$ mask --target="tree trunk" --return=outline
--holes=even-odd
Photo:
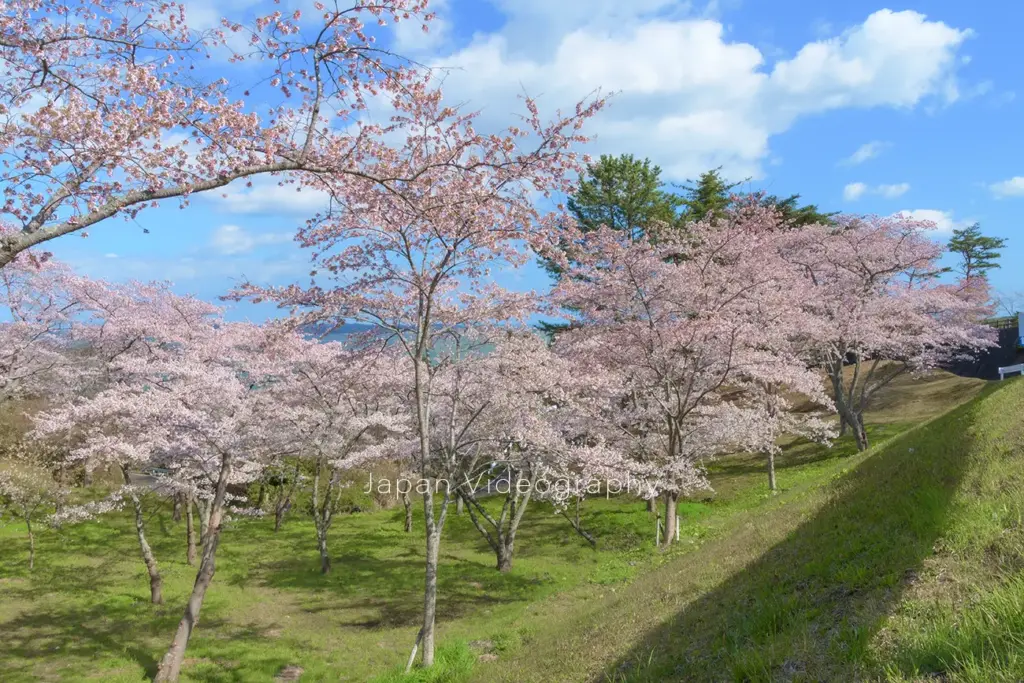
[[[646,509],[649,514],[657,514],[657,503],[656,499],[652,497],[646,500]]]
[[[323,459],[318,459],[316,463],[311,494],[311,510],[317,537],[317,545],[321,560],[321,574],[328,574],[332,568],[327,543],[329,530],[332,523],[335,502],[333,493],[338,480],[338,473],[329,467]],[[325,468],[328,475],[327,483],[321,500],[320,493],[320,484]]]
[[[172,683],[178,680],[186,649],[191,635],[198,622],[205,594],[211,583],[215,572],[215,557],[220,535],[224,501],[232,464],[230,455],[224,455],[215,493],[210,509],[208,527],[199,568],[193,589],[173,640],[167,652],[159,663],[155,683]]]
[[[405,511],[404,531],[408,533],[412,531],[413,527],[413,514],[412,503],[408,493],[408,492],[402,494],[402,498]]]
[[[266,484],[262,479],[259,484],[259,487],[257,499],[255,507],[258,509],[262,509],[265,502],[266,492]]]
[[[497,555],[497,568],[499,572],[506,573],[511,571],[513,562],[513,553],[512,542],[507,543],[502,543],[498,546]]]
[[[199,499],[197,504],[200,520],[200,548],[204,548],[206,544],[208,535],[211,515],[211,501],[206,499]]]
[[[172,520],[176,523],[180,523],[182,520],[182,498],[180,493],[176,493],[173,497]]]
[[[35,546],[34,535],[31,522],[31,515],[26,514],[25,519],[29,544],[29,567],[30,571],[34,571]]]
[[[773,492],[777,491],[775,465],[775,456],[774,452],[769,452],[767,458],[768,479],[769,485],[769,490]]]
[[[678,494],[674,492],[669,492],[665,494],[665,536],[663,540],[663,545],[667,547],[675,542],[677,522],[677,506]]]
[[[863,451],[868,449],[870,445],[862,415],[857,415],[857,418],[853,425],[854,433],[858,450]]]
[[[275,524],[274,529],[275,533],[280,531],[284,516],[292,504],[288,498],[283,503],[275,507]]]
[[[431,520],[428,524],[426,539],[425,585],[424,594],[424,610],[422,632],[422,666],[426,668],[432,666],[434,661],[435,639],[435,625],[437,590],[437,575],[440,539],[434,528],[432,509],[433,503],[432,496],[429,492],[424,494],[424,504]]]
[[[144,517],[141,502],[134,490],[129,489],[134,511],[135,525],[142,558],[146,567],[149,578],[152,604],[163,604],[162,591],[162,579],[158,569],[158,565],[146,538],[144,527]],[[121,468],[126,484],[130,484],[130,478],[126,469]]]
[[[331,561],[328,551],[326,530],[321,530],[318,525],[317,533],[318,549],[321,561],[321,574],[328,574],[331,569]]]
[[[853,394],[857,386],[857,379],[860,373],[860,364],[858,363],[849,391],[845,391],[845,384],[843,376],[843,364],[841,360],[832,366],[829,373],[833,388],[833,392],[836,406],[841,422],[841,429],[847,425],[853,431],[858,451],[864,451],[870,446],[863,420],[863,407],[866,403],[862,388],[860,404],[861,410],[857,410],[853,401]]]
[[[189,566],[194,566],[196,558],[196,540],[194,524],[193,505],[193,501],[190,494],[187,499],[186,508],[186,525],[187,547],[187,554],[186,558]]]
[[[580,518],[580,501],[578,496],[575,501],[575,509],[574,516],[570,516],[564,509],[561,514],[566,518],[577,533],[590,543],[595,550],[597,546],[597,539],[591,534],[582,528]]]
[[[424,596],[424,612],[419,641],[422,645],[421,663],[424,668],[433,666],[435,651],[435,624],[437,589],[437,578],[441,525],[437,524],[434,516],[433,493],[429,480],[423,494],[425,538],[426,537]],[[421,479],[428,479],[428,472],[427,465],[431,455],[429,438],[430,418],[429,392],[426,386],[426,346],[417,350],[417,355],[413,358],[414,370],[417,430],[419,439],[420,475]],[[447,506],[442,506],[441,519],[442,523]]]
[[[462,516],[464,509],[464,501],[462,497],[458,496],[456,500],[456,514]]]

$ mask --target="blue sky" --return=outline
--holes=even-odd
[[[481,110],[483,127],[508,125],[522,89],[538,97],[542,111],[570,105],[598,85],[619,93],[590,128],[598,137],[586,150],[591,153],[632,153],[660,164],[668,181],[681,182],[719,164],[732,179],[753,178],[749,187],[781,195],[796,193],[826,210],[886,214],[907,210],[940,223],[939,240],[955,227],[979,220],[985,233],[1008,238],[1002,269],[990,277],[996,289],[1007,294],[1024,290],[1024,246],[1016,220],[1024,208],[1024,75],[1019,26],[1024,24],[1024,2],[909,1],[890,6],[859,0],[837,3],[803,0],[728,0],[688,2],[665,0],[434,0],[440,18],[429,34],[407,29],[386,37],[397,50],[425,63],[453,68],[445,80],[445,97]],[[263,284],[302,280],[309,269],[307,257],[289,238],[319,198],[278,187],[273,179],[263,179],[251,190],[230,185],[226,193],[195,197],[190,207],[180,211],[174,203],[144,212],[131,223],[115,219],[95,227],[87,238],[69,236],[50,243],[51,250],[86,273],[114,279],[171,279],[179,290],[214,299],[245,276]],[[260,0],[195,1],[190,6],[196,22],[209,22],[217,12],[254,12]],[[514,288],[545,288],[547,278],[535,267],[499,277]],[[242,306],[232,316],[262,318],[272,310]],[[284,5],[305,6],[306,0],[285,0]]]

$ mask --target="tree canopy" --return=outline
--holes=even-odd
[[[1007,239],[983,235],[977,222],[968,227],[954,230],[953,234],[948,243],[948,248],[951,253],[958,255],[960,261],[956,271],[966,279],[974,277],[985,277],[990,270],[1001,267],[998,261]]]

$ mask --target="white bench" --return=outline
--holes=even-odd
[[[1019,364],[1011,366],[1003,367],[999,367],[998,370],[1000,376],[1000,380],[1005,379],[1005,374],[1019,373],[1024,376],[1024,364]]]

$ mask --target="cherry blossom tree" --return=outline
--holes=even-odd
[[[69,352],[73,348],[76,334],[81,332],[81,326],[74,323],[83,310],[80,285],[85,281],[76,276],[68,266],[52,259],[45,259],[31,252],[25,252],[0,271],[0,314],[10,319],[0,322],[0,402],[28,396],[47,396],[62,386],[61,371],[70,361]],[[0,228],[0,237],[11,233],[8,229]]]
[[[779,233],[774,229],[769,209],[731,211],[726,217],[692,224],[685,235],[664,234],[654,243],[647,239],[624,241],[609,229],[593,233],[581,245],[576,272],[558,284],[553,298],[576,322],[557,341],[575,359],[581,373],[611,373],[622,384],[618,402],[605,423],[610,437],[617,437],[641,462],[658,470],[654,486],[665,494],[665,544],[673,543],[676,531],[676,507],[679,497],[708,486],[701,462],[766,437],[762,410],[739,399],[749,387],[761,384],[782,385],[796,391],[814,386],[814,375],[786,348],[788,312],[800,298],[784,262],[777,258]]]
[[[829,376],[836,408],[843,422],[853,429],[858,448],[865,449],[869,446],[863,415],[873,394],[906,372],[920,373],[939,366],[944,362],[994,346],[994,332],[979,322],[990,314],[988,286],[982,277],[954,283],[941,282],[938,261],[944,248],[929,237],[933,224],[903,217],[847,216],[838,218],[835,226],[810,226],[788,234],[788,243],[782,246],[782,253],[806,280],[804,309],[818,320],[806,330],[817,361]]]
[[[440,385],[435,395],[435,412],[442,422],[435,438],[451,452],[464,454],[456,494],[465,500],[471,521],[495,552],[498,571],[511,571],[517,532],[531,500],[546,500],[562,511],[571,497],[582,497],[600,466],[620,477],[621,456],[606,448],[601,440],[587,439],[581,424],[589,415],[591,395],[573,378],[573,367],[567,359],[552,353],[544,339],[534,334],[512,330],[498,330],[488,338],[486,353],[477,354],[444,370],[437,380]],[[497,517],[478,499],[478,490],[505,496]]]
[[[30,571],[34,569],[36,550],[36,532],[33,525],[43,522],[46,515],[51,514],[67,496],[67,490],[56,483],[50,473],[39,467],[23,462],[0,470],[0,510],[10,516],[21,520],[25,525],[29,551],[28,564]]]
[[[114,284],[80,278],[74,282],[78,317],[74,325],[76,340],[87,344],[76,352],[74,362],[64,363],[61,377],[69,392],[82,396],[76,402],[59,402],[35,417],[35,437],[42,439],[58,438],[67,450],[69,463],[84,465],[88,471],[100,467],[113,467],[121,476],[124,485],[112,493],[110,500],[130,500],[134,512],[136,534],[149,578],[152,604],[162,604],[162,580],[157,561],[146,537],[143,498],[150,491],[132,484],[131,471],[160,464],[151,452],[128,448],[90,448],[82,443],[83,429],[93,429],[92,438],[102,433],[111,443],[138,426],[108,401],[105,413],[95,409],[103,403],[93,403],[89,397],[108,396],[120,383],[134,379],[125,369],[125,362],[147,362],[165,344],[182,342],[201,329],[210,330],[215,321],[210,316],[218,309],[193,298],[174,295],[166,283],[140,283]],[[68,513],[81,518],[91,515],[88,507]]]
[[[393,130],[405,135],[405,144],[382,153],[367,170],[368,177],[406,177],[407,181],[388,188],[352,175],[334,175],[324,181],[339,209],[314,218],[299,233],[299,242],[313,249],[314,278],[309,287],[265,288],[246,286],[239,293],[293,307],[303,321],[340,324],[351,319],[372,323],[405,353],[412,399],[420,474],[424,479],[436,476],[430,437],[434,366],[430,353],[462,326],[517,318],[528,310],[533,297],[508,293],[490,282],[490,268],[526,263],[532,249],[545,250],[555,242],[554,217],[542,215],[533,199],[570,188],[570,174],[580,166],[570,147],[584,140],[579,129],[604,102],[599,99],[579,104],[575,112],[543,125],[533,101],[528,99],[524,124],[501,135],[485,135],[474,130],[474,114],[461,114],[441,104],[441,93],[418,88],[410,98],[397,102]],[[433,665],[439,541],[450,498],[447,491],[436,513],[432,488],[427,486],[423,494],[426,543],[426,570],[423,625],[417,643],[422,642],[423,666]]]
[[[105,378],[97,390],[85,394],[74,403],[46,411],[37,419],[39,435],[74,432],[77,445],[71,452],[72,457],[93,463],[114,463],[125,475],[124,491],[133,502],[144,557],[148,546],[142,533],[140,504],[129,479],[129,470],[151,465],[168,469],[167,481],[176,491],[207,500],[202,546],[197,578],[173,643],[158,669],[157,680],[176,680],[187,644],[215,571],[216,553],[229,498],[227,486],[257,480],[267,462],[293,446],[279,420],[276,399],[285,382],[286,359],[276,354],[265,330],[249,324],[224,322],[220,317],[207,314],[215,308],[192,299],[171,295],[161,285],[97,288],[97,311],[102,311],[101,342],[120,351],[105,358]],[[160,581],[153,561],[151,583]]]
[[[282,402],[282,417],[294,431],[301,450],[296,462],[307,461],[313,469],[310,479],[310,510],[314,523],[322,573],[332,570],[328,547],[328,533],[335,515],[343,476],[346,472],[366,467],[376,460],[393,454],[393,436],[407,432],[408,412],[396,396],[393,378],[395,374],[394,354],[376,349],[351,350],[338,342],[320,342],[292,335],[277,343],[288,346],[280,353],[292,359],[288,387]]]
[[[355,173],[365,178],[363,159],[376,156],[381,130],[358,119],[372,97],[405,97],[407,85],[425,78],[403,60],[378,46],[367,23],[384,25],[405,20],[429,22],[425,0],[355,0],[350,7],[334,1],[316,2],[314,12],[276,10],[247,20],[237,16],[224,17],[219,26],[200,30],[188,21],[184,3],[145,0],[9,0],[0,18],[0,154],[5,159],[0,175],[4,198],[0,212],[20,229],[0,236],[0,268],[23,250],[59,236],[86,229],[115,215],[130,218],[161,200],[175,198],[184,206],[192,195],[258,175],[286,173],[281,182],[315,183],[319,173]],[[395,177],[382,174],[376,180],[388,186]]]

